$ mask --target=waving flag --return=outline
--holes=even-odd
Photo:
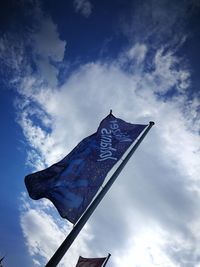
[[[25,181],[26,186],[29,193],[30,197],[34,199],[47,198],[52,201],[55,206],[62,217],[67,219],[74,224],[75,224],[86,209],[102,184],[107,174],[144,129],[148,125],[132,124],[128,123],[120,119],[115,117],[110,113],[100,124],[96,133],[82,140],[67,156],[57,163],[46,169],[26,176]]]
[[[100,258],[84,258],[80,256],[78,261],[76,267],[102,267],[104,263],[107,258],[108,257]]]

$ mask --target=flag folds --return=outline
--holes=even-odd
[[[93,198],[102,184],[107,174],[144,129],[148,125],[134,124],[128,123],[120,119],[113,116],[113,114],[110,114],[102,120],[97,130],[97,132],[82,140],[68,155],[58,162],[46,169],[26,176],[25,181],[26,186],[29,193],[30,197],[34,199],[47,198],[52,201],[55,206],[62,217],[67,219],[74,224],[75,224],[91,202]]]
[[[78,261],[76,267],[102,267],[104,263],[107,258],[108,257],[98,258],[84,258],[80,256]]]

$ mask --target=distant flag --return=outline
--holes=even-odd
[[[107,117],[102,120],[98,128],[97,132],[86,138],[81,141],[65,158],[46,169],[26,176],[25,181],[26,186],[29,193],[30,197],[34,199],[47,198],[52,201],[55,206],[62,217],[67,219],[74,224],[76,223],[91,202],[104,180],[107,174],[118,161],[130,146],[137,138],[147,125],[135,124],[128,123],[118,118],[114,117],[111,112]]]
[[[110,256],[110,255],[109,253],[108,257],[96,258],[85,258],[80,256],[78,261],[76,265],[76,267],[101,267],[105,266],[105,265],[107,261]]]

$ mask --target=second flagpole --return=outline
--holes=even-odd
[[[44,266],[47,267],[53,267],[57,266],[73,242],[92,214],[96,208],[110,188],[126,164],[140,144],[151,128],[154,124],[155,123],[151,121],[148,126],[135,144],[127,155],[122,162],[108,181],[88,208],[79,220],[74,226],[73,228],[66,238],[46,265]]]

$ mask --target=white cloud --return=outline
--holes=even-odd
[[[57,61],[62,61],[64,56],[66,42],[60,40],[59,35],[56,24],[53,22],[51,18],[46,18],[42,20],[41,21],[37,32],[31,36],[34,43],[33,45],[35,50],[36,55],[42,56],[46,58],[51,57],[52,60]]]
[[[60,40],[56,25],[55,24],[50,18],[44,18],[46,19],[42,19],[39,25],[39,29],[36,33],[31,35],[31,37],[33,44],[35,56],[35,61],[39,70],[41,77],[47,81],[52,85],[56,85],[58,71],[56,67],[51,64],[51,60],[55,62],[60,62],[63,60],[64,56],[66,42]]]
[[[160,229],[154,225],[149,225],[144,227],[137,233],[132,237],[128,240],[127,245],[123,251],[119,255],[115,255],[116,261],[117,266],[136,266],[140,267],[144,266],[149,267],[160,266],[173,267],[177,266],[162,250],[165,240],[165,233]]]
[[[47,200],[42,203],[29,205],[27,197],[24,193],[22,196],[23,206],[21,214],[21,224],[24,235],[27,240],[27,244],[30,254],[33,258],[33,262],[39,266],[44,266],[48,261],[51,254],[52,256],[62,242],[63,242],[70,230],[70,224],[60,220],[55,220],[51,215],[47,213],[51,205]],[[85,240],[89,240],[93,238],[90,232],[89,226],[86,226],[82,231],[76,241],[73,245],[72,249],[69,250],[67,255],[63,259],[60,266],[75,266],[76,262],[78,259],[80,253],[85,253],[88,249]]]
[[[33,71],[30,62],[30,57],[32,57],[33,63],[36,66],[37,72],[38,79],[39,77],[51,86],[56,86],[57,80],[58,70],[56,66],[55,68],[55,63],[58,63],[62,61],[64,57],[66,42],[60,39],[57,26],[52,20],[51,18],[44,15],[37,1],[34,0],[33,9],[29,12],[35,20],[34,23],[34,28],[24,33],[23,39],[18,33],[7,33],[3,35],[0,39],[0,59],[3,64],[11,70],[16,73],[14,80],[14,82],[18,82],[18,77],[24,76],[24,73],[32,73]],[[30,51],[31,49],[30,53],[27,53],[27,47]]]
[[[91,15],[92,11],[92,5],[90,1],[88,0],[74,0],[74,7],[76,12],[81,14],[85,17],[87,18]]]
[[[19,37],[15,34],[5,34],[7,35],[3,35],[0,39],[0,59],[3,65],[4,64],[9,70],[17,71],[20,75],[20,69],[22,65],[26,63],[25,58],[25,54],[23,42],[22,40],[18,40],[18,42],[16,42],[16,39]],[[27,71],[29,67],[30,66],[27,66]]]
[[[187,104],[184,94],[189,88],[190,84],[190,73],[187,68],[182,66],[182,61],[174,55],[174,51],[161,47],[155,51],[150,62],[150,70],[145,70],[149,49],[147,44],[138,42],[113,61],[107,62],[102,61],[84,64],[74,71],[61,87],[57,87],[57,75],[59,70],[51,64],[51,60],[61,62],[64,56],[65,48],[65,42],[60,40],[57,28],[51,19],[44,17],[41,13],[37,32],[28,36],[27,41],[33,40],[33,59],[40,73],[31,74],[31,67],[27,65],[25,77],[13,80],[13,84],[18,85],[18,91],[20,98],[16,104],[19,109],[18,121],[22,128],[27,142],[31,148],[28,152],[28,159],[35,169],[40,169],[59,160],[73,148],[81,139],[95,131],[99,122],[112,108],[115,115],[130,122],[143,123],[154,120],[156,124],[146,138],[140,148],[124,170],[110,192],[98,208],[66,256],[68,260],[62,266],[74,266],[79,254],[86,257],[103,256],[109,252],[113,255],[109,266],[124,267],[131,264],[136,267],[142,264],[150,267],[157,264],[166,267],[198,267],[200,252],[196,245],[200,242],[199,229],[200,218],[199,217],[200,185],[198,175],[200,171],[199,156],[200,147],[198,117],[199,99]],[[40,265],[41,261],[46,262],[65,237],[69,230],[69,224],[60,219],[53,206],[46,201],[30,201],[23,195],[21,215],[21,224],[27,247],[35,265]],[[1,57],[7,65],[19,71],[26,59],[24,52],[25,43],[21,42],[12,47],[11,36],[2,37],[0,44]],[[76,11],[87,17],[91,14],[91,5],[89,1],[74,1]],[[168,99],[156,97],[159,92],[162,96],[169,92],[172,88],[176,89],[177,96]],[[158,6],[154,11],[153,17],[159,18],[161,11]],[[158,37],[163,34],[163,28],[158,31]],[[171,24],[175,21],[173,12]]]
[[[143,62],[145,58],[147,50],[147,46],[143,44],[137,44],[135,45],[128,50],[127,54],[129,59],[134,60],[139,64]]]
[[[162,47],[156,51],[155,57],[151,64],[151,69],[144,72],[144,66],[134,69],[135,64],[133,67],[133,71],[139,75],[138,78],[136,75],[137,81],[142,75],[142,80],[139,80],[140,84],[139,85],[140,88],[144,87],[144,89],[151,88],[154,92],[158,93],[165,94],[171,90],[176,90],[180,92],[184,93],[184,91],[188,89],[190,85],[190,73],[187,69],[183,67],[179,69],[177,66],[180,66],[181,62],[174,54],[172,51],[166,53]]]
[[[61,159],[67,153],[84,137],[96,131],[99,121],[108,113],[111,107],[115,115],[131,122],[146,123],[150,120],[155,120],[156,124],[144,141],[140,148],[93,216],[87,225],[93,238],[88,240],[84,238],[85,256],[111,252],[114,256],[110,263],[114,266],[125,266],[131,261],[137,267],[143,260],[143,265],[150,266],[161,264],[165,267],[184,266],[194,267],[199,256],[199,250],[190,250],[200,239],[195,233],[194,228],[198,226],[199,200],[199,138],[198,133],[190,130],[193,125],[193,118],[197,105],[191,106],[186,115],[182,112],[181,105],[185,99],[182,94],[168,101],[163,101],[155,96],[157,81],[155,76],[159,76],[162,86],[166,92],[173,86],[177,86],[182,71],[187,71],[180,68],[178,73],[173,66],[174,62],[179,65],[178,59],[172,53],[164,54],[162,49],[155,54],[154,61],[156,65],[155,71],[147,74],[141,70],[128,72],[123,70],[122,62],[117,60],[108,64],[99,62],[83,65],[73,73],[62,87],[56,90],[46,87],[42,82],[38,88],[38,82],[31,77],[26,77],[26,82],[22,83],[21,92],[26,99],[37,104],[29,109],[28,105],[23,107],[21,124],[28,142],[34,149],[41,161],[50,164]],[[39,234],[43,233],[47,223],[51,227],[50,231],[54,237],[58,230],[50,217],[44,211],[40,212],[34,208],[22,213],[22,226],[29,248],[34,252],[35,260],[38,253],[46,259],[51,256],[51,251],[46,249]],[[41,123],[36,125],[34,119],[31,118],[31,114],[40,114],[35,109],[45,112],[50,120],[48,124],[51,130],[47,132]],[[36,232],[28,230],[26,222],[35,221]],[[43,247],[45,251],[37,249],[34,239],[37,231],[40,242],[39,247]],[[119,257],[124,250],[127,254],[126,261],[122,261],[125,257]],[[72,249],[75,253],[81,253],[80,247]],[[58,232],[58,239],[54,242],[59,243],[62,233]],[[51,243],[51,238],[48,234],[44,239]],[[36,82],[38,90],[33,90]],[[139,51],[144,51],[144,45],[140,50],[137,44]],[[175,251],[178,243],[179,251]],[[50,247],[53,251],[55,244]],[[39,223],[43,217],[43,224]],[[41,121],[43,116],[38,115]],[[189,263],[192,258],[194,263]],[[182,254],[184,261],[180,259]]]

